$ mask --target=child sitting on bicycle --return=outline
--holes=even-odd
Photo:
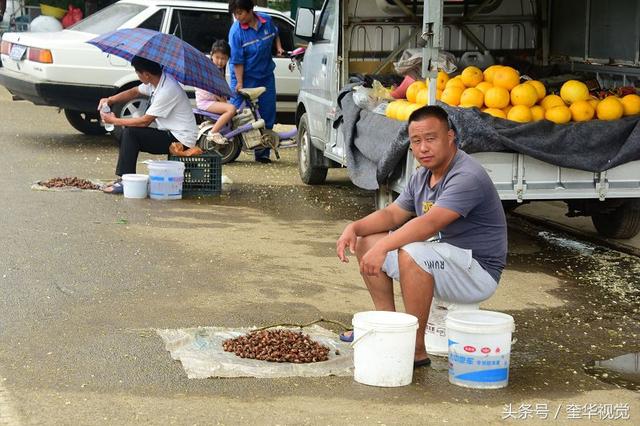
[[[226,98],[218,96],[201,89],[196,89],[196,105],[198,109],[205,110],[212,113],[221,115],[212,128],[210,136],[213,141],[217,144],[225,144],[228,142],[220,132],[220,129],[232,119],[236,112],[234,105],[227,102]],[[225,74],[225,70],[231,54],[230,46],[226,40],[222,39],[214,42],[211,48],[210,56],[213,63]]]

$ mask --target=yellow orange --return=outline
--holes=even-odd
[[[575,80],[569,80],[563,84],[560,91],[560,95],[563,100],[568,104],[578,101],[583,100],[588,100],[590,97],[588,87],[582,82]]]
[[[454,106],[458,106],[460,103],[460,99],[464,89],[456,86],[448,87],[442,92],[441,101],[449,105]]]
[[[483,112],[499,118],[506,119],[507,117],[505,113],[501,109],[493,108],[487,108],[481,111],[483,111]]]
[[[420,105],[423,106],[428,104],[428,88],[424,88],[418,92],[415,103]]]
[[[599,102],[596,108],[597,118],[601,120],[614,120],[618,119],[622,117],[624,113],[624,107],[621,101],[617,97],[613,96],[609,96]]]
[[[640,97],[636,94],[631,94],[624,96],[621,100],[624,110],[624,115],[626,116],[635,115],[640,113]]]
[[[545,111],[545,119],[553,122],[557,124],[561,124],[568,123],[571,119],[572,115],[570,109],[565,105],[558,105],[560,106],[555,106]]]
[[[544,119],[545,117],[545,111],[543,107],[539,105],[534,105],[534,106],[530,108],[530,109],[532,116],[532,121],[539,121]]]
[[[500,109],[504,108],[508,105],[510,100],[510,96],[508,90],[502,87],[495,87],[495,86],[487,90],[484,97],[484,101],[486,106],[490,108],[496,108]]]
[[[490,83],[485,81],[482,82],[481,82],[476,86],[474,87],[476,88],[483,92],[483,94],[486,94],[487,90],[494,86]]]
[[[529,107],[535,105],[538,99],[538,93],[533,85],[523,83],[519,84],[512,89],[510,94],[511,102],[514,106],[517,105],[523,105]]]
[[[446,89],[450,87],[457,87],[463,90],[466,88],[466,87],[459,76],[455,76],[457,77],[452,78],[446,82],[445,86],[445,90]]]
[[[461,105],[474,106],[478,108],[482,108],[484,101],[484,95],[481,90],[474,87],[472,87],[464,90],[461,95],[460,102]]]
[[[546,111],[556,106],[566,106],[564,102],[560,96],[553,94],[552,94],[545,96],[540,103],[540,104],[545,110]]]
[[[442,92],[443,94],[443,89],[437,89],[436,92],[436,97],[435,95],[436,100],[441,100]]]
[[[442,90],[444,90],[446,84],[449,80],[449,78],[448,74],[443,71],[439,71],[437,75],[437,89]]]
[[[537,93],[538,97],[538,101],[542,100],[546,95],[546,89],[543,83],[539,81],[535,80],[530,80],[525,83],[532,85],[535,89]]]
[[[512,108],[514,106],[510,104],[507,105],[507,106],[501,109],[505,114],[505,116],[508,116],[508,114]]]
[[[598,104],[600,101],[601,100],[593,96],[591,96],[590,99],[587,100],[594,109],[594,110],[596,109]]]
[[[509,111],[507,115],[507,119],[518,122],[523,123],[532,121],[532,115],[529,107],[522,105],[514,105]]]
[[[388,104],[386,109],[385,114],[388,118],[395,119],[396,119],[397,114],[399,106],[399,101],[393,101]]]
[[[577,101],[571,104],[569,108],[571,112],[572,118],[573,121],[578,122],[588,121],[594,118],[595,113],[594,109],[589,102],[585,100],[580,100],[582,101]]]
[[[512,89],[520,83],[520,76],[517,70],[513,68],[507,66],[503,66],[496,70],[493,76],[493,85],[498,87],[502,87],[508,90]]]
[[[472,66],[467,66],[462,72],[460,77],[466,87],[476,87],[479,83],[483,81],[484,77],[482,71],[478,67]]]
[[[409,102],[414,103],[416,102],[416,98],[419,91],[425,89],[427,84],[423,81],[418,80],[418,81],[413,82],[407,89],[406,94],[406,98]]]
[[[495,73],[498,69],[502,67],[502,65],[491,65],[483,71],[484,81],[488,82],[493,84],[493,80]]]

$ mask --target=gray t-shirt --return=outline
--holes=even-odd
[[[502,205],[497,192],[489,176],[480,164],[463,151],[458,150],[448,170],[441,180],[432,188],[428,184],[432,173],[423,166],[415,172],[406,188],[395,201],[398,206],[418,216],[426,213],[433,204],[454,211],[462,216],[441,230],[439,237],[440,241],[448,243],[460,248],[471,250],[473,258],[498,282],[502,271],[506,263],[507,245],[506,219]]]

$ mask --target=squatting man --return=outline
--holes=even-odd
[[[377,311],[395,311],[393,280],[399,281],[405,310],[418,318],[414,362],[414,367],[430,365],[424,342],[425,329],[433,297],[449,302],[468,304],[482,302],[495,292],[506,261],[507,245],[506,219],[498,194],[489,176],[480,164],[464,152],[457,148],[454,131],[450,128],[446,111],[438,106],[425,106],[413,112],[408,121],[408,132],[412,154],[421,166],[413,175],[407,186],[394,203],[346,226],[337,243],[337,255],[342,262],[349,262],[345,252],[347,247],[357,256],[360,271]],[[350,340],[354,337],[347,332],[341,335],[342,340]]]

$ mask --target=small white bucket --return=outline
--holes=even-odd
[[[182,193],[184,177],[185,163],[178,161],[153,161],[148,164],[149,174],[149,192],[150,198],[158,200],[174,200],[182,198]]]
[[[406,386],[412,382],[416,332],[418,325],[417,317],[404,313],[381,311],[368,311],[355,314],[352,321],[354,337],[353,345],[354,351],[354,379],[360,383],[373,386],[388,387]]]
[[[448,343],[446,329],[446,322],[447,314],[452,311],[475,310],[479,310],[479,304],[461,304],[445,302],[434,298],[431,304],[430,312],[425,331],[425,343],[427,352],[431,355],[444,356],[448,356]]]
[[[141,174],[123,174],[122,177],[123,190],[123,194],[125,198],[147,198],[149,176]]]
[[[472,388],[489,389],[506,387],[508,382],[511,342],[511,338],[514,327],[513,317],[503,313],[479,310],[477,311],[455,311],[449,312],[446,321],[448,340],[448,346],[449,382],[456,385]]]

